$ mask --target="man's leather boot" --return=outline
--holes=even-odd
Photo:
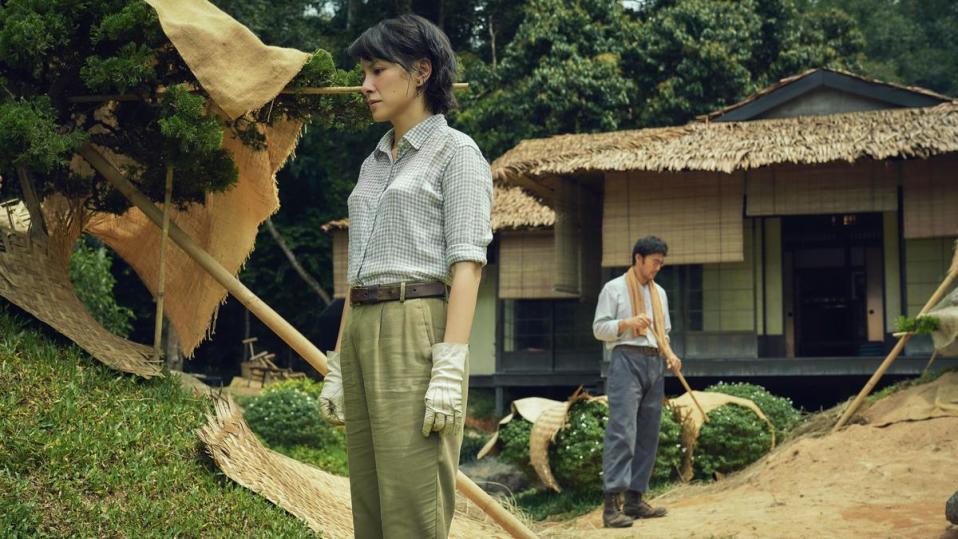
[[[620,493],[605,493],[605,500],[603,514],[603,525],[607,528],[624,528],[631,527],[633,523],[633,519],[627,516],[622,512],[620,504],[621,502]]]
[[[663,507],[658,507],[654,508],[642,499],[642,493],[630,490],[626,492],[626,498],[623,511],[625,515],[634,519],[651,518],[655,518],[664,517],[667,513],[667,509]]]

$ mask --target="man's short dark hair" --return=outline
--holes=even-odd
[[[665,241],[655,236],[650,235],[639,239],[635,244],[632,251],[632,257],[630,265],[635,263],[635,259],[636,255],[640,255],[644,257],[654,254],[661,254],[666,257],[668,253],[668,246]]]
[[[442,30],[422,16],[408,14],[384,20],[364,31],[348,48],[348,55],[368,61],[379,59],[398,64],[409,72],[415,72],[417,61],[428,58],[432,67],[431,75],[425,83],[423,90],[427,107],[433,114],[443,114],[457,107],[457,103],[453,93],[453,84],[456,73],[456,60],[449,40]]]

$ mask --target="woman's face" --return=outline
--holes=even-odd
[[[361,63],[364,74],[362,89],[374,121],[379,122],[392,121],[408,109],[420,96],[417,92],[417,84],[416,75],[410,73],[398,64],[379,59],[370,61],[362,59]]]

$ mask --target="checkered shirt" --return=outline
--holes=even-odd
[[[406,281],[451,281],[450,267],[459,261],[474,261],[486,265],[486,246],[492,241],[490,219],[493,190],[490,167],[473,140],[469,136],[449,127],[443,115],[433,115],[408,131],[399,143],[397,158],[393,160],[390,151],[393,139],[392,129],[384,135],[373,152],[363,163],[357,184],[348,199],[349,219],[348,281],[350,286],[376,285]]]

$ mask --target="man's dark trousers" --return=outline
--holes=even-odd
[[[650,354],[648,349],[620,344],[613,349],[607,377],[607,392],[609,403],[609,421],[606,429],[603,456],[604,491],[610,493],[631,490],[643,493],[647,491],[655,460],[658,443],[662,403],[664,395],[665,360],[657,354]]]

